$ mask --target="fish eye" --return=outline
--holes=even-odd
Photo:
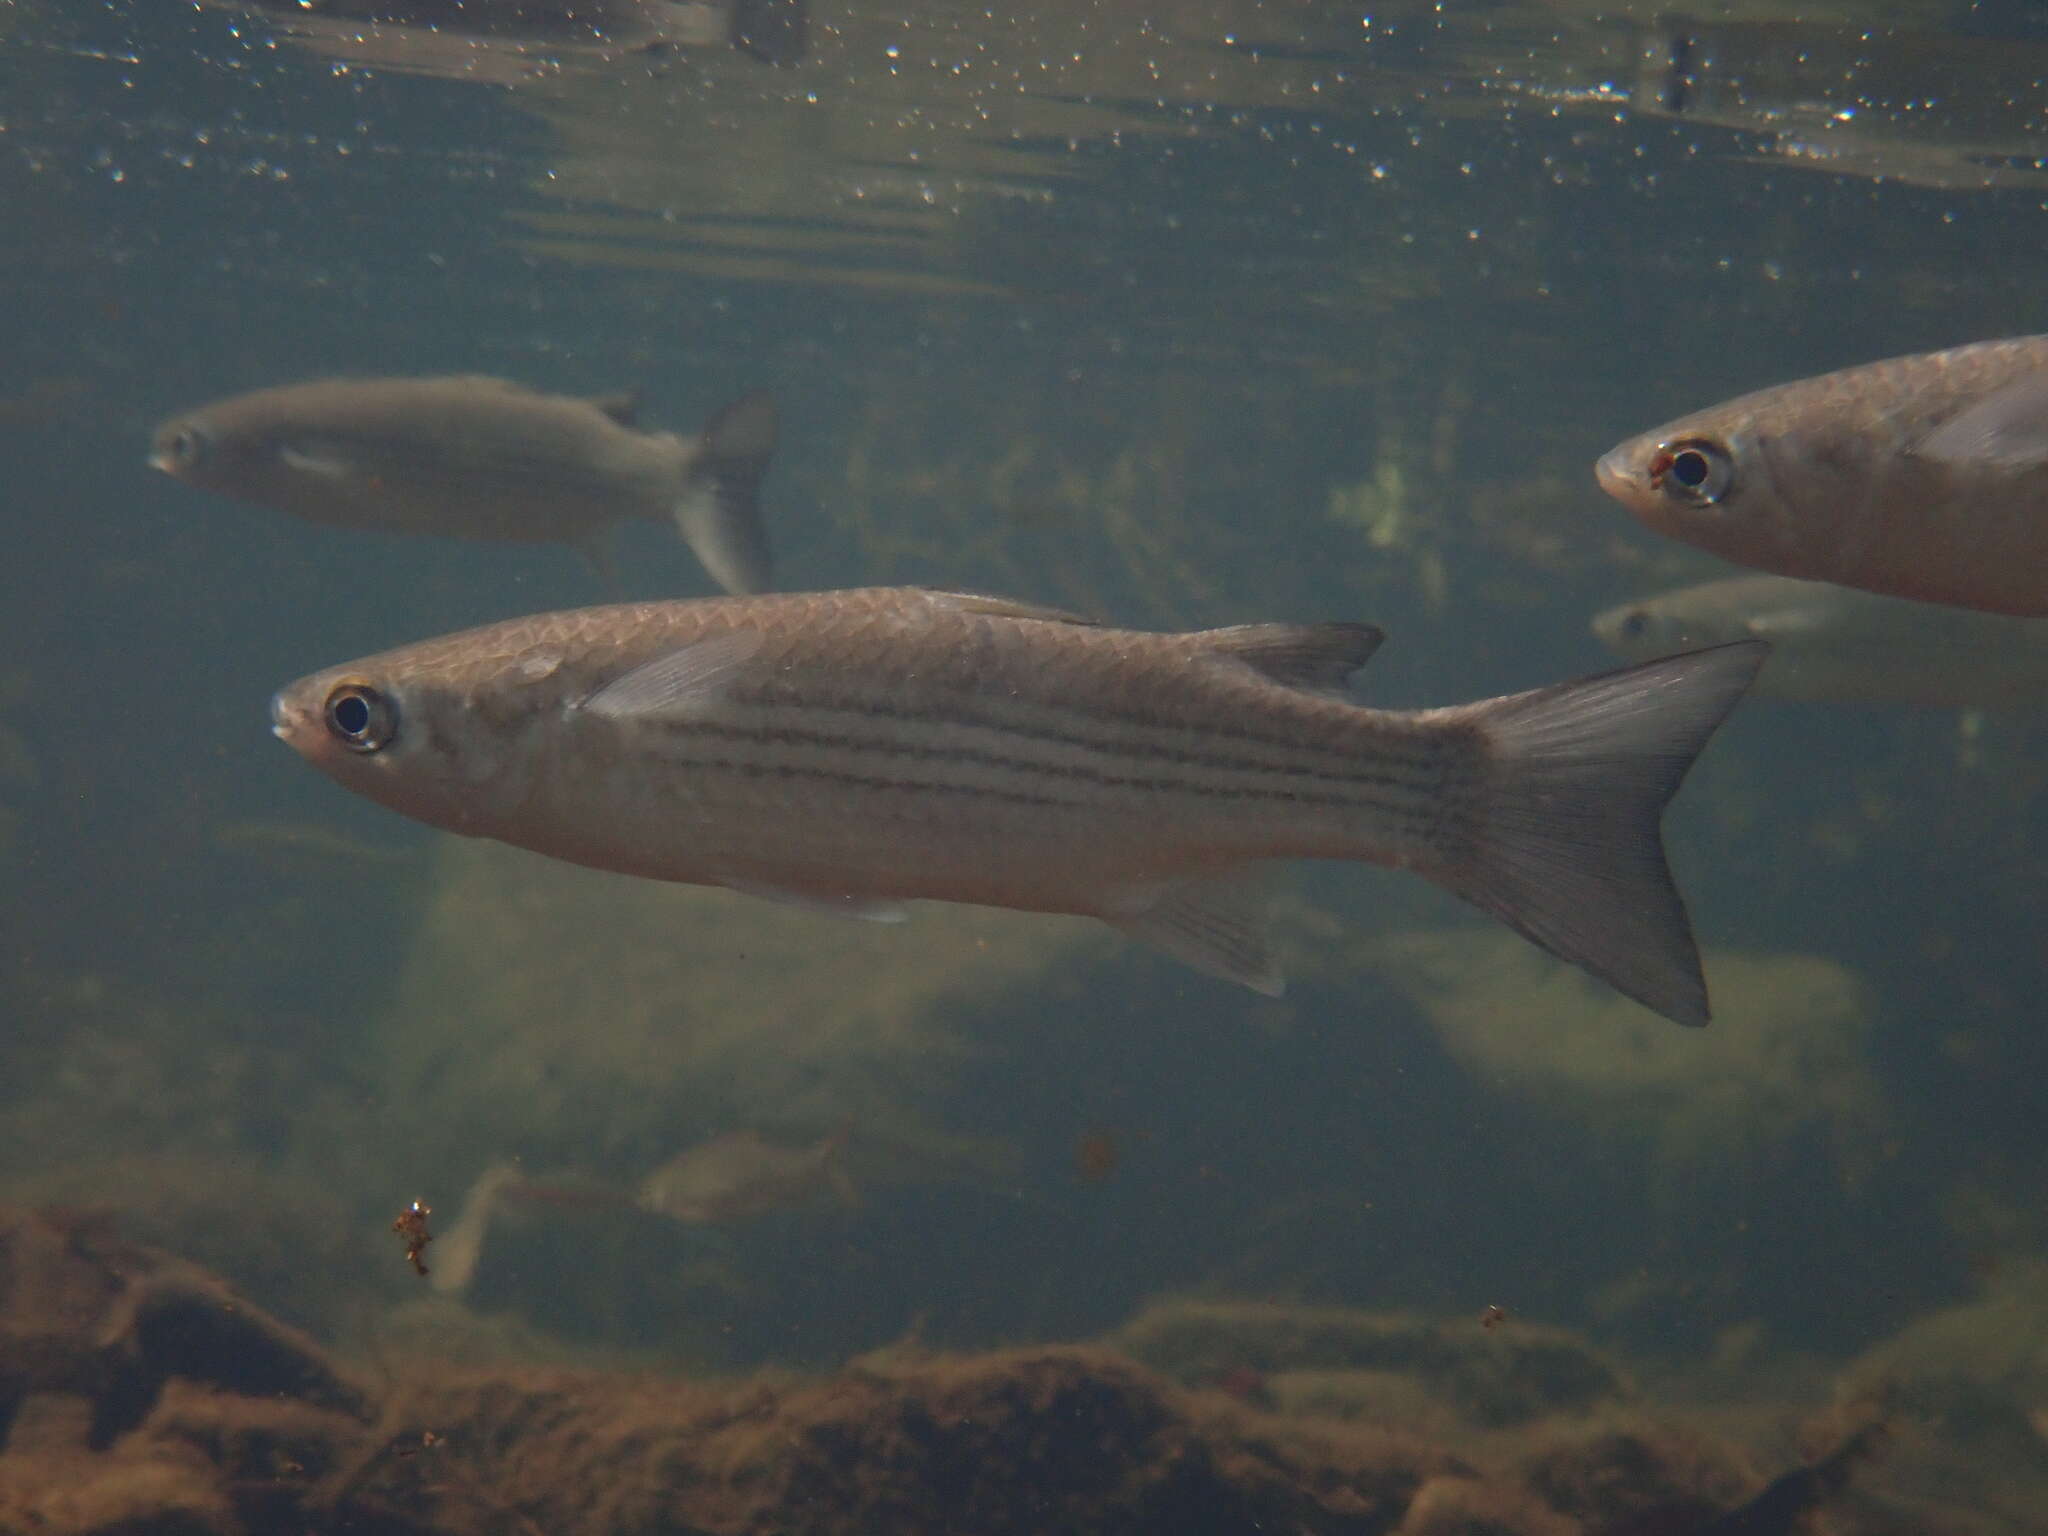
[[[1642,609],[1632,609],[1623,617],[1618,627],[1621,635],[1629,639],[1639,639],[1645,634],[1649,626],[1648,616]]]
[[[324,718],[330,733],[352,752],[369,753],[382,749],[395,738],[398,721],[396,706],[386,695],[364,681],[343,681],[328,694],[324,709]]]
[[[1648,477],[1650,487],[1678,500],[1704,504],[1716,503],[1729,491],[1733,480],[1733,464],[1725,450],[1718,444],[1704,439],[1688,439],[1662,445],[1650,461]]]
[[[181,466],[189,467],[198,464],[204,456],[207,444],[204,434],[194,427],[187,426],[181,428],[172,435],[168,444],[169,454],[173,462]]]

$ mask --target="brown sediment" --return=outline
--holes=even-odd
[[[593,1370],[465,1369],[412,1353],[375,1396],[308,1337],[269,1318],[183,1259],[118,1237],[94,1215],[0,1209],[0,1533],[75,1536],[165,1532],[204,1536],[265,1532],[561,1536],[751,1536],[888,1532],[890,1536],[1289,1532],[1319,1536],[1708,1536],[1754,1508],[1796,1519],[1825,1497],[1842,1536],[1896,1531],[1836,1497],[1863,1439],[1773,1481],[1742,1449],[1701,1429],[1650,1419],[1615,1379],[1588,1398],[1579,1368],[1521,1373],[1532,1392],[1565,1386],[1564,1400],[1491,1430],[1444,1432],[1268,1411],[1222,1389],[1181,1386],[1108,1343],[943,1354],[912,1347],[880,1351],[825,1377],[770,1374],[718,1382]],[[1225,1331],[1322,1366],[1376,1352],[1392,1374],[1448,1358],[1430,1327],[1331,1308],[1186,1313],[1168,1318],[1196,1343]],[[1440,1333],[1500,1345],[1465,1317]],[[1794,1523],[1753,1527],[1788,1536]]]

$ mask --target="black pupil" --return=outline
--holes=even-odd
[[[335,727],[344,735],[354,737],[362,735],[370,724],[371,710],[367,701],[361,695],[349,694],[338,699],[332,704],[331,715]]]
[[[1696,450],[1686,450],[1677,454],[1673,459],[1670,471],[1672,477],[1687,488],[1697,488],[1708,478],[1709,465],[1705,455]]]
[[[1632,638],[1641,636],[1647,627],[1647,620],[1645,615],[1639,612],[1632,612],[1625,617],[1621,627],[1624,635]]]

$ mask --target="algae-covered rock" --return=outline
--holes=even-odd
[[[1246,1370],[1257,1373],[1276,1407],[1312,1416],[1427,1427],[1445,1432],[1517,1424],[1555,1413],[1582,1413],[1630,1393],[1624,1374],[1574,1334],[1521,1320],[1486,1329],[1476,1317],[1450,1321],[1335,1307],[1264,1302],[1170,1299],[1149,1305],[1112,1337],[1131,1356],[1188,1383],[1219,1382]]]
[[[543,1169],[597,1163],[635,1178],[687,1146],[723,1131],[747,1127],[802,1138],[847,1124],[903,1130],[970,1053],[976,1009],[1114,945],[1114,936],[1088,922],[922,903],[904,925],[850,921],[722,891],[667,885],[572,867],[492,844],[446,839],[436,854],[438,885],[400,979],[397,1007],[376,1029],[382,1074],[412,1168],[453,1183],[510,1152]]]
[[[1814,1485],[1794,1509],[1735,1444],[1682,1423],[1658,1423],[1606,1391],[1594,1413],[1452,1432],[1264,1412],[1214,1390],[1187,1390],[1109,1345],[1043,1346],[949,1355],[906,1343],[817,1376],[773,1370],[721,1381],[632,1369],[463,1368],[437,1352],[439,1322],[423,1314],[403,1349],[380,1352],[382,1391],[374,1398],[307,1337],[267,1317],[195,1266],[74,1217],[0,1210],[0,1532],[87,1536],[143,1532],[463,1533],[548,1531],[553,1536],[786,1532],[823,1536],[1086,1533],[1193,1536],[1665,1536],[1744,1531],[1789,1536],[1793,1514],[1827,1498],[1836,1536],[1896,1536],[1901,1530],[2019,1531],[2019,1526],[1888,1523],[1832,1502],[1863,1435],[1789,1479]],[[1283,1357],[1376,1358],[1385,1374],[1427,1380],[1463,1369],[1432,1326],[1325,1309],[1195,1308],[1173,1303],[1136,1319],[1129,1332],[1197,1359],[1220,1326]],[[1544,1334],[1533,1355],[1585,1355]]]
[[[1886,1480],[1965,1530],[2040,1529],[2040,1513],[2048,1510],[2048,1259],[2001,1264],[1977,1298],[1924,1316],[1868,1350],[1845,1372],[1839,1392],[1846,1398],[1882,1401],[1901,1424],[1897,1445],[1886,1453]],[[1983,1476],[1986,1465],[2000,1469],[1994,1479]]]
[[[907,1359],[886,1371],[856,1369],[823,1379],[763,1378],[725,1385],[537,1374],[450,1380],[418,1390],[408,1410],[416,1421],[446,1426],[450,1447],[470,1461],[472,1475],[549,1532],[771,1531],[1042,1536],[1047,1533],[1390,1532],[1427,1479],[1470,1471],[1455,1455],[1413,1436],[1346,1426],[1293,1425],[1189,1396],[1112,1350],[1071,1346]]]
[[[1885,1105],[1865,1053],[1875,1009],[1866,987],[1846,968],[1818,956],[1713,952],[1706,961],[1715,1019],[1706,1030],[1676,1030],[1633,1002],[1538,951],[1511,933],[1461,928],[1401,934],[1366,942],[1366,958],[1425,1010],[1450,1055],[1486,1084],[1598,1135],[1638,1144],[1658,1163],[1757,1165],[1805,1134],[1824,1134],[1844,1175],[1861,1174],[1874,1157]]]
[[[167,1150],[156,1157],[126,1156],[71,1162],[39,1172],[0,1180],[0,1199],[95,1213],[124,1238],[171,1250],[224,1276],[243,1294],[306,1326],[336,1329],[364,1307],[398,1293],[401,1277],[388,1263],[391,1253],[374,1223],[357,1218],[345,1201],[311,1175],[219,1157],[193,1156]]]
[[[332,1413],[359,1414],[364,1404],[360,1390],[309,1336],[251,1307],[219,1279],[173,1254],[117,1235],[108,1221],[90,1214],[0,1207],[0,1444],[18,1450],[13,1433],[24,1402],[55,1397],[76,1401],[82,1412],[42,1416],[35,1437],[41,1450],[52,1448],[54,1424],[75,1423],[71,1449],[105,1449],[151,1411],[168,1382],[182,1378],[243,1395],[288,1397]]]

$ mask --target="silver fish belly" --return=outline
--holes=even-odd
[[[1369,625],[1255,625],[1174,635],[1118,630],[1004,600],[910,588],[593,608],[516,620],[385,653],[295,682],[272,703],[276,734],[345,786],[420,820],[603,869],[734,889],[879,918],[920,897],[1099,917],[1206,970],[1272,992],[1280,987],[1242,871],[1264,861],[1307,857],[1361,860],[1415,869],[1678,1021],[1705,1022],[1707,1005],[1686,914],[1663,862],[1658,823],[1686,768],[1752,679],[1766,648],[1751,642],[1479,704],[1412,712],[1368,710],[1342,690],[1381,638]]]

